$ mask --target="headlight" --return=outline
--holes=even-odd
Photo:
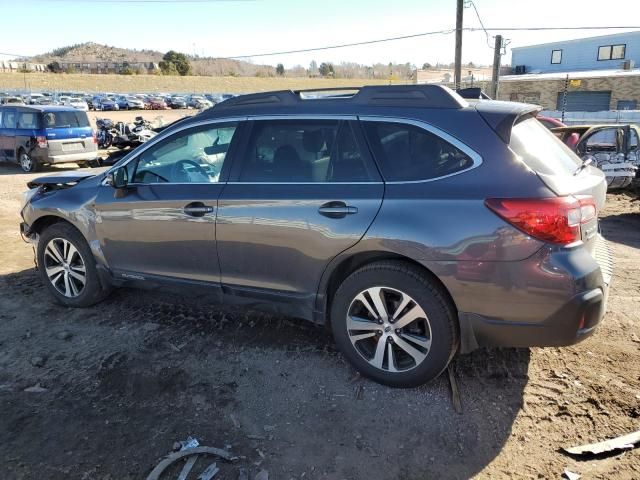
[[[39,191],[39,187],[35,187],[37,188],[33,188],[26,191],[21,194],[21,210],[25,209],[24,208],[37,193]]]

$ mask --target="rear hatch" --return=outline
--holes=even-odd
[[[91,152],[95,152],[97,147],[93,139],[93,131],[90,125],[88,117],[84,111],[72,110],[54,110],[43,112],[43,122],[49,147],[49,156],[55,156]]]
[[[550,190],[559,196],[564,197],[572,196],[579,198],[586,196],[592,197],[598,213],[602,210],[605,205],[607,185],[604,173],[595,167],[583,166],[582,160],[545,127],[534,118],[529,116],[516,122],[511,131],[510,147],[529,168],[534,171]],[[581,225],[581,239],[590,253],[595,259],[600,239],[598,233],[598,218],[596,216]]]

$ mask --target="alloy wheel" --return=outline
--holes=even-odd
[[[389,372],[403,372],[417,367],[425,360],[430,351],[432,339],[431,327],[426,314],[420,305],[410,296],[404,292],[388,287],[371,287],[359,293],[352,301],[348,309],[346,326],[351,343],[358,353],[371,365],[381,370]]]
[[[78,297],[82,292],[86,284],[86,268],[85,263],[80,253],[74,245],[66,239],[60,238],[54,238],[48,242],[44,254],[44,269],[49,280],[56,290],[66,297],[71,298]]]
[[[20,164],[22,169],[26,172],[30,172],[32,169],[33,165],[33,161],[31,157],[25,152],[23,152],[20,156]]]

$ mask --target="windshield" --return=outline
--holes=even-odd
[[[528,167],[538,173],[550,175],[572,175],[583,162],[570,149],[536,119],[531,118],[515,124],[512,131],[510,147]]]
[[[88,118],[84,112],[74,111],[58,111],[54,112],[47,112],[43,114],[45,128],[49,129],[54,128],[63,128],[86,127],[90,126]]]

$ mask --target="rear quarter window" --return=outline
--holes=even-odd
[[[90,124],[86,113],[81,111],[49,111],[42,114],[45,129],[46,128],[68,128],[89,127]]]
[[[537,120],[533,118],[529,118],[518,123],[512,128],[510,148],[529,168],[538,173],[549,175],[572,175],[582,162],[577,155]]]
[[[363,124],[367,139],[386,181],[416,181],[434,179],[446,176],[466,170],[474,165],[473,159],[458,148],[439,136],[418,126],[403,123],[370,121],[364,121]]]

